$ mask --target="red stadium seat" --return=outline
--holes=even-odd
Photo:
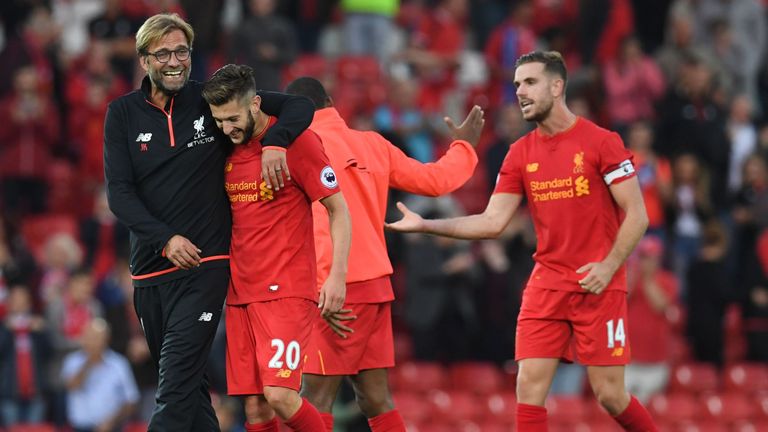
[[[44,423],[38,424],[19,424],[11,426],[7,429],[10,432],[56,432],[56,429],[53,425]]]
[[[756,407],[758,411],[756,414],[757,418],[762,419],[768,421],[768,392],[761,392],[757,394],[755,399],[756,403]]]
[[[283,78],[286,84],[291,81],[302,76],[310,76],[320,80],[326,75],[332,71],[332,63],[323,56],[312,54],[303,54],[296,59],[291,65],[284,70]]]
[[[727,424],[722,424],[716,421],[708,420],[700,420],[698,421],[686,422],[675,427],[670,431],[677,432],[725,432],[729,430]]]
[[[393,371],[392,376],[397,388],[403,391],[413,391],[425,393],[433,389],[447,388],[447,382],[446,371],[440,364],[425,362],[406,362],[396,367]]]
[[[486,421],[478,424],[478,431],[487,432],[509,432],[511,429],[511,425],[505,423],[501,423],[493,422]]]
[[[29,248],[37,260],[42,260],[45,243],[50,236],[60,233],[66,233],[72,235],[76,241],[79,237],[79,228],[76,220],[73,216],[62,214],[44,214],[35,216],[29,216],[24,219],[22,223],[21,230],[23,236]]]
[[[470,421],[482,418],[485,413],[484,407],[479,403],[476,396],[467,392],[454,391],[448,392],[440,390],[435,390],[429,393],[429,399],[432,403],[437,417],[455,423],[463,421]]]
[[[413,352],[413,344],[411,338],[407,334],[399,333],[394,334],[394,344],[395,356],[396,364],[398,364],[411,360]]]
[[[719,387],[719,377],[716,369],[713,365],[705,363],[688,363],[676,367],[673,372],[671,377],[669,391],[672,392],[687,392],[695,394],[711,393],[717,391]]]
[[[123,432],[146,432],[148,428],[148,424],[143,422],[134,422],[127,425],[126,426],[123,430]]]
[[[726,390],[750,393],[760,391],[768,391],[768,366],[763,364],[755,363],[742,363],[727,367],[724,374],[724,385]]]
[[[549,422],[549,432],[623,432],[624,430],[614,421],[610,419],[597,421],[585,421],[574,423],[565,423]]]
[[[441,421],[431,421],[433,422],[420,423],[415,426],[417,427],[410,428],[406,428],[407,431],[420,432],[457,432],[456,426],[450,423]]]
[[[768,431],[768,421],[739,421],[732,428],[733,432],[755,432]]]
[[[702,413],[703,409],[695,396],[685,393],[677,393],[679,394],[661,395],[657,395],[653,397],[648,404],[648,408],[654,419],[670,423],[678,423],[689,420],[692,420]]]
[[[586,419],[588,410],[586,403],[581,397],[559,396],[550,396],[546,402],[546,406],[548,417],[553,423],[563,423],[574,424],[582,421]]]
[[[691,359],[691,350],[684,336],[680,334],[672,334],[670,341],[670,354],[669,361],[673,364],[681,364],[689,362]]]
[[[704,405],[708,414],[722,422],[731,423],[741,420],[751,420],[755,415],[757,411],[755,403],[747,395],[736,393],[729,393],[731,394],[713,395],[709,396],[704,399]]]
[[[498,367],[492,363],[480,362],[466,362],[452,365],[449,369],[449,376],[452,387],[457,390],[469,391],[481,395],[487,395],[500,390],[502,386],[502,378],[501,373]]]
[[[486,410],[488,418],[506,424],[510,425],[514,424],[516,415],[516,397],[514,392],[502,392],[489,395],[486,400]]]
[[[431,403],[420,394],[409,392],[394,392],[392,396],[396,407],[405,421],[416,424],[432,420],[432,413],[433,411]]]
[[[367,56],[341,56],[336,63],[336,74],[338,79],[347,83],[371,84],[381,82],[381,68],[379,62],[375,57]]]

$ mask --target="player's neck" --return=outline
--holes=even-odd
[[[539,131],[545,135],[552,136],[567,130],[576,122],[577,116],[570,111],[564,103],[562,105],[558,104],[554,105],[547,118],[537,124]]]
[[[254,127],[254,131],[251,137],[253,139],[259,138],[263,134],[267,127],[269,123],[269,117],[261,111],[258,111],[254,118],[255,123]]]

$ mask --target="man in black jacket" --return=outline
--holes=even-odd
[[[231,222],[228,203],[223,184],[227,138],[221,135],[201,94],[202,84],[189,80],[194,33],[190,25],[175,14],[159,14],[148,19],[136,33],[136,48],[142,68],[147,72],[140,89],[110,103],[105,124],[104,158],[109,204],[113,212],[131,231],[130,268],[135,287],[134,304],[159,373],[156,407],[149,425],[149,431],[218,431],[219,427],[210,403],[205,368],[213,337],[220,317],[229,279],[229,246]],[[283,184],[282,172],[290,179],[285,162],[285,147],[310,125],[314,109],[310,100],[273,93],[261,93],[263,111],[281,117],[265,138],[263,171],[266,183],[278,190]]]

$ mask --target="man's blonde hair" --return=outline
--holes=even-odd
[[[190,24],[189,24],[176,13],[169,14],[164,13],[155,15],[147,19],[136,33],[136,50],[139,55],[146,55],[151,44],[157,41],[167,34],[175,30],[181,30],[185,35],[191,49],[194,39],[194,31]]]

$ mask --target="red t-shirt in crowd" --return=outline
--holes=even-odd
[[[231,278],[227,300],[227,305],[239,305],[291,297],[304,298],[317,301],[316,272],[316,261],[313,236],[312,202],[339,192],[336,176],[323,149],[321,141],[314,132],[305,131],[289,147],[286,155],[292,178],[278,191],[267,188],[261,177],[262,134],[248,143],[236,146],[225,167],[225,186],[231,205],[233,222],[230,255]],[[269,126],[275,123],[272,117]]]
[[[639,363],[657,363],[664,362],[669,360],[672,330],[672,323],[667,319],[664,311],[655,311],[650,304],[642,285],[642,281],[638,280],[631,289],[628,299],[627,313],[629,334],[632,348],[632,361]],[[666,295],[669,300],[674,303],[678,293],[678,284],[675,275],[666,271],[660,271],[656,274],[655,281]]]
[[[608,131],[579,116],[574,124],[567,130],[552,136],[545,135],[537,129],[525,135],[511,146],[501,168],[494,193],[524,194],[527,199],[537,235],[537,247],[534,257],[536,264],[528,283],[528,287],[584,292],[577,282],[586,276],[575,271],[586,263],[602,261],[609,253],[616,238],[623,214],[609,191],[609,186],[635,176],[631,153],[625,148],[618,134]],[[623,266],[616,273],[606,289],[626,291],[626,273]]]

